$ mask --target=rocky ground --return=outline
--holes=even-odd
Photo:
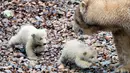
[[[72,25],[74,25],[74,11],[78,5],[80,1],[78,0],[29,0],[9,0],[12,2],[8,2],[8,0],[4,0],[0,1],[0,10],[1,14],[0,19],[0,73],[49,73],[114,73],[114,71],[118,66],[118,60],[116,52],[116,49],[114,45],[112,34],[109,32],[99,32],[99,34],[95,34],[91,36],[85,35],[85,42],[94,48],[96,48],[98,52],[98,60],[100,61],[101,65],[96,65],[91,68],[86,69],[82,70],[83,69],[77,69],[71,70],[67,68],[62,69],[58,69],[57,63],[56,63],[59,57],[60,57],[61,51],[63,47],[64,42],[68,40],[76,38],[82,34],[80,33],[77,35],[73,32]],[[45,46],[46,48],[42,54],[42,56],[41,60],[39,60],[38,64],[34,67],[29,65],[29,61],[26,57],[26,53],[23,49],[23,45],[16,45],[13,49],[12,47],[8,47],[8,41],[11,37],[11,36],[15,35],[18,31],[21,25],[28,24],[26,23],[31,23],[37,28],[47,28],[48,30],[48,41],[49,43]]]

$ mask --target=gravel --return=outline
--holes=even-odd
[[[98,52],[98,60],[100,61],[100,65],[96,65],[91,68],[82,70],[83,69],[77,69],[71,70],[68,68],[61,69],[63,70],[58,69],[57,61],[60,57],[64,42],[76,38],[80,38],[73,31],[72,27],[74,24],[74,11],[78,5],[80,1],[81,0],[42,0],[38,0],[38,2],[34,0],[13,0],[10,2],[1,0],[0,5],[0,11],[2,12],[8,10],[10,10],[9,11],[3,14],[1,12],[0,17],[0,73],[4,72],[9,73],[25,72],[26,73],[30,72],[31,73],[40,73],[44,72],[49,73],[64,73],[68,72],[73,73],[79,73],[83,72],[88,73],[105,73],[109,72],[110,73],[114,73],[114,71],[119,65],[118,59],[115,46],[113,40],[113,38],[111,32],[100,32],[91,36],[85,35],[82,37],[86,39],[84,41],[89,45],[94,47]],[[25,23],[30,23],[33,25],[37,28],[47,28],[48,34],[48,44],[45,46],[46,48],[42,54],[38,64],[34,66],[32,66],[28,63],[31,62],[27,59],[25,50],[22,49],[24,49],[24,45],[18,44],[20,45],[16,45],[13,47],[8,47],[7,43],[11,37],[17,33],[21,25],[27,24]],[[80,36],[83,33],[79,33]],[[14,11],[14,16],[13,14]]]

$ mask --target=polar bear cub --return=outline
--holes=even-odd
[[[61,64],[66,65],[68,62],[73,63],[77,66],[81,68],[86,68],[90,67],[93,63],[97,62],[97,51],[89,46],[83,42],[79,40],[75,39],[73,40],[67,41],[65,44],[61,54],[60,58],[58,62],[58,64]]]
[[[33,26],[30,24],[26,24],[28,25],[23,25],[19,31],[16,35],[12,36],[8,43],[10,47],[11,46],[17,44],[21,44],[25,45],[27,55],[29,59],[37,59],[37,57],[34,52],[34,49],[38,46],[39,46],[43,47],[44,45],[45,42],[46,44],[46,40],[47,34],[46,29],[37,29]]]

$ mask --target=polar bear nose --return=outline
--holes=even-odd
[[[46,45],[48,43],[43,43],[43,45]]]

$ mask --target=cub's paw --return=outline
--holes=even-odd
[[[38,60],[38,57],[34,56],[36,57],[27,57],[31,60]]]
[[[116,71],[116,73],[130,73],[130,66],[121,66],[123,67],[119,67]]]
[[[35,60],[30,60],[29,63],[30,66],[34,66],[38,64],[39,63]]]

